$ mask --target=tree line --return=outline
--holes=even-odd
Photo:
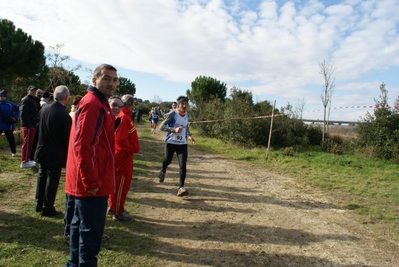
[[[46,55],[44,46],[39,40],[34,40],[31,36],[15,26],[11,21],[4,19],[0,19],[0,88],[8,90],[8,98],[17,103],[26,93],[27,87],[33,84],[45,91],[52,93],[57,86],[62,84],[68,87],[72,95],[84,95],[87,89],[89,82],[82,82],[79,77],[74,72],[82,69],[81,65],[70,67],[65,66],[69,59],[69,56],[62,55],[61,52],[63,45],[50,46]],[[117,88],[116,93],[121,95],[126,94],[136,94],[136,85],[126,77],[119,77],[119,84]],[[92,70],[85,69],[88,73],[92,74]]]
[[[376,107],[372,113],[368,112],[356,128],[356,135],[349,139],[323,132],[325,126],[306,124],[297,116],[292,116],[292,106],[274,110],[274,117],[270,144],[275,149],[281,149],[293,157],[295,151],[305,150],[313,146],[321,147],[322,151],[339,155],[344,154],[354,154],[366,157],[387,159],[399,164],[399,97],[395,100],[393,105],[388,104],[388,91],[384,82],[380,86],[380,98],[374,99]],[[186,91],[192,105],[190,106],[192,126],[198,130],[201,135],[215,138],[247,147],[267,147],[273,107],[270,101],[265,101],[254,103],[252,93],[233,86],[228,97],[226,84],[211,77],[198,76],[191,84],[191,89]],[[327,108],[328,102],[324,99],[324,103]],[[331,101],[331,92],[328,92],[329,96]]]

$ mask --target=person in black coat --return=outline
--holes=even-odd
[[[35,166],[36,164],[31,157],[32,155],[31,151],[33,146],[36,133],[37,122],[39,109],[40,105],[36,97],[36,93],[38,89],[36,86],[32,85],[28,87],[28,92],[26,96],[21,100],[20,111],[21,127],[23,138],[21,149],[21,168],[30,168]]]
[[[39,134],[39,129],[38,120],[37,118],[37,123],[35,127],[36,128],[36,132],[31,149],[31,153],[30,158],[33,160],[35,157],[35,153],[37,146]],[[36,114],[39,114],[40,111],[42,106],[41,105],[41,101],[40,101],[43,95],[43,90],[39,89],[37,89],[35,97],[38,107],[38,113]]]
[[[68,147],[69,136],[72,120],[68,113],[65,105],[69,99],[69,90],[65,85],[57,86],[54,92],[54,97],[55,101],[51,104],[45,106],[40,110],[39,117],[39,136],[37,148],[35,152],[35,161],[40,164],[37,181],[36,196],[36,211],[41,213],[44,216],[54,216],[63,214],[55,209],[54,204],[61,174],[61,169],[66,166],[67,153]]]
[[[140,123],[142,115],[142,110],[140,107],[137,112],[137,123]]]

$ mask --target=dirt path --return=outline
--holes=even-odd
[[[275,175],[238,162],[224,159],[217,155],[211,155],[193,150],[190,145],[189,151],[188,170],[186,187],[189,191],[189,196],[181,198],[176,196],[178,181],[178,167],[176,159],[171,164],[166,176],[165,182],[161,184],[157,182],[157,170],[152,170],[154,179],[136,177],[137,195],[142,205],[141,220],[153,225],[154,234],[158,236],[156,250],[149,253],[158,255],[164,261],[162,266],[331,266],[399,266],[399,246],[390,230],[382,225],[365,223],[365,217],[355,216],[352,212],[330,204],[327,197],[315,190],[300,190],[292,178]],[[158,137],[163,138],[159,132]]]

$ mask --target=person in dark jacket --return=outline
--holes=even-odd
[[[31,152],[30,159],[34,159],[35,157],[35,152],[37,147],[39,132],[38,133],[39,129],[38,122],[36,124],[36,132],[34,140],[31,148]],[[35,99],[38,105],[38,114],[40,111],[42,106],[41,105],[40,101],[43,95],[43,90],[39,89],[37,89],[35,97]],[[36,162],[32,161],[32,163],[36,164]]]
[[[23,136],[23,140],[21,150],[21,168],[30,168],[35,166],[36,164],[31,158],[31,154],[33,143],[35,138],[37,121],[38,117],[39,107],[39,103],[36,99],[36,92],[38,88],[32,84],[28,89],[27,95],[22,99],[20,109],[21,123],[22,127],[21,128]]]
[[[16,147],[14,135],[15,123],[18,118],[20,113],[19,108],[16,104],[7,100],[7,90],[1,90],[0,93],[0,135],[3,131],[8,141],[8,143],[12,154],[12,158],[16,156]]]
[[[36,194],[36,211],[41,213],[44,216],[55,216],[63,214],[55,209],[54,204],[61,174],[61,169],[66,166],[67,153],[68,149],[69,136],[72,120],[68,113],[65,105],[69,99],[69,89],[63,85],[55,87],[54,96],[55,101],[51,104],[44,106],[39,113],[39,135],[37,148],[35,154],[36,162],[40,164],[37,181]]]
[[[142,114],[142,110],[140,107],[137,112],[137,123],[140,123],[141,122]]]

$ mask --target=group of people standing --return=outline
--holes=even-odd
[[[23,134],[23,140],[21,154],[21,168],[30,168],[35,166],[34,155],[38,139],[38,135],[36,134],[38,126],[38,115],[41,108],[49,103],[50,93],[44,91],[32,85],[28,87],[27,94],[21,101],[21,105],[19,106],[12,102],[7,100],[7,90],[0,90],[0,133],[4,132],[6,137],[13,157],[16,157],[16,149],[14,133],[15,129],[15,125],[19,117],[21,120],[21,130]]]
[[[65,228],[65,240],[70,246],[70,255],[66,266],[97,266],[97,257],[103,240],[108,238],[104,233],[106,214],[110,214],[115,221],[134,221],[134,217],[125,209],[125,203],[132,179],[133,169],[133,155],[140,151],[137,131],[131,114],[135,107],[134,95],[114,96],[118,81],[117,68],[107,64],[102,64],[95,69],[92,79],[93,86],[89,86],[85,95],[74,97],[71,112],[67,111],[66,105],[69,101],[70,95],[69,89],[64,84],[54,89],[54,102],[44,104],[40,111],[33,98],[38,89],[34,86],[29,86],[27,95],[22,102],[25,108],[20,110],[16,104],[7,104],[13,111],[13,124],[21,115],[23,139],[21,156],[22,160],[21,166],[26,165],[33,166],[29,148],[38,128],[38,141],[34,159],[40,164],[37,181],[36,196],[36,211],[45,216],[57,216],[63,213],[55,209],[54,205],[62,168],[66,167],[65,188],[66,195],[64,220]],[[189,193],[184,187],[186,173],[187,151],[187,140],[195,142],[190,133],[188,125],[188,97],[180,96],[174,106],[166,116],[160,127],[161,130],[167,132],[165,142],[165,158],[158,178],[160,183],[164,182],[167,167],[171,162],[174,154],[177,154],[180,169],[178,196],[184,196]],[[1,101],[7,93],[0,91]],[[17,152],[10,145],[13,155]]]

